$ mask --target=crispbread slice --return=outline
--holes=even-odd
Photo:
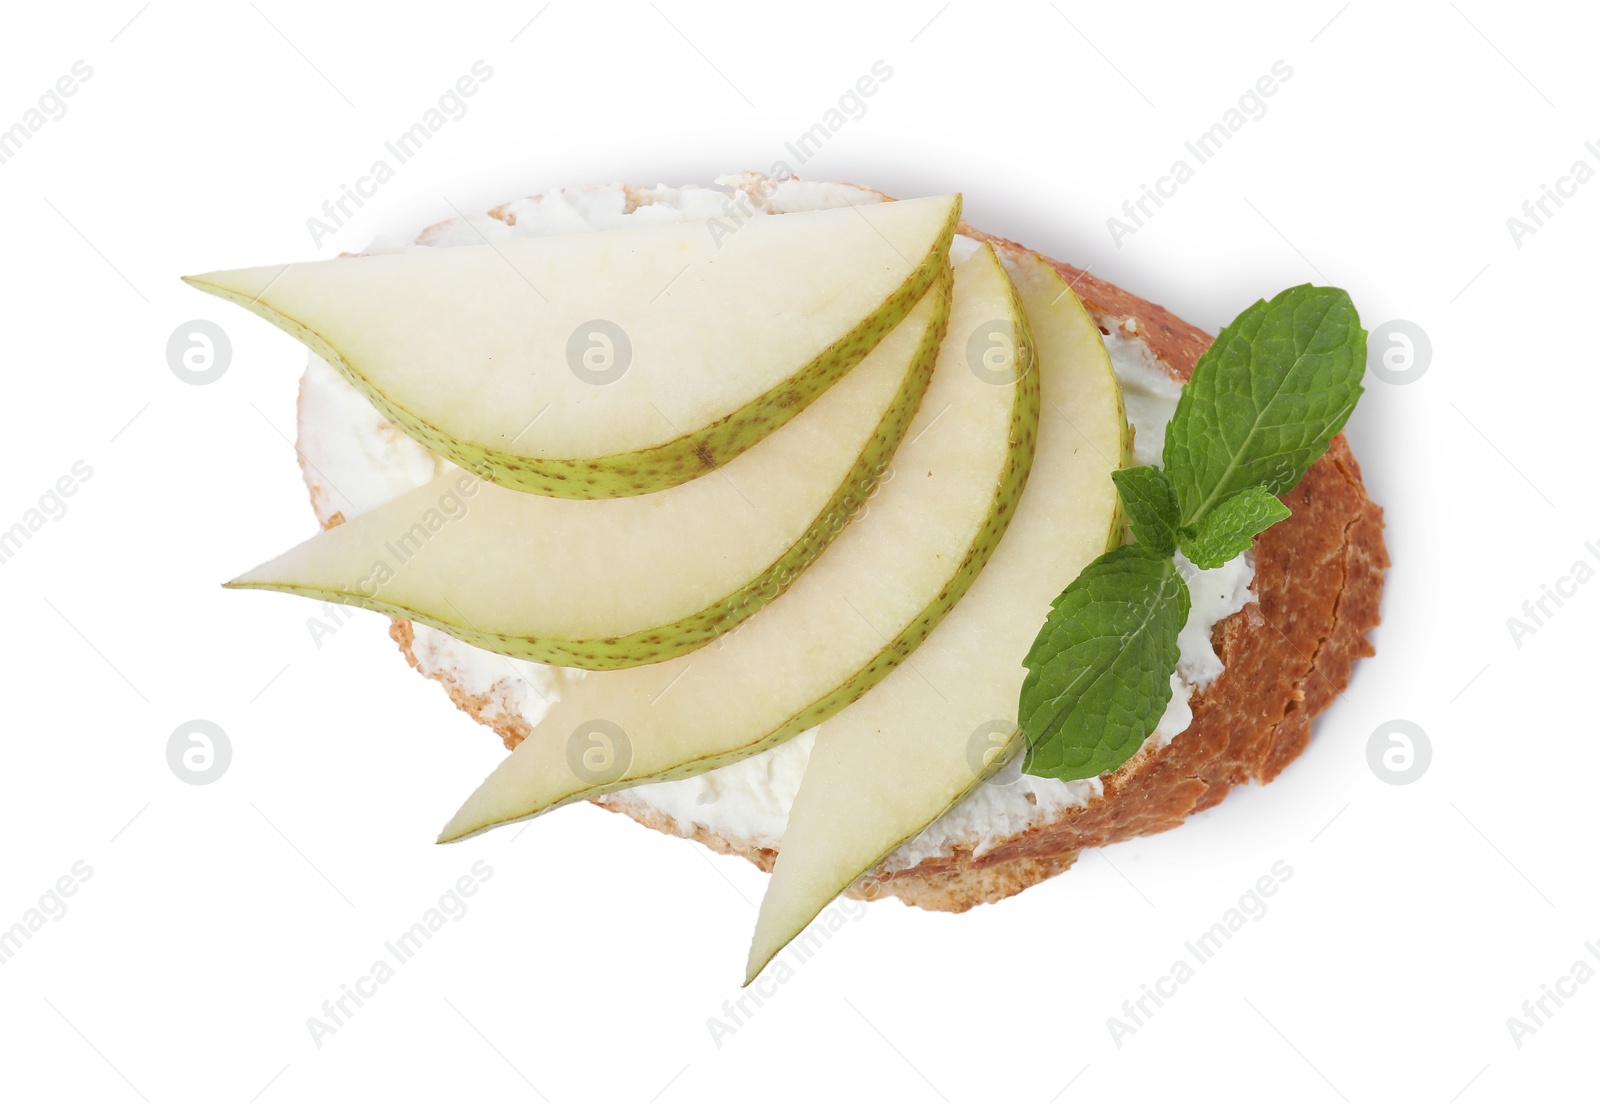
[[[1164,747],[1145,751],[1104,779],[1102,793],[1046,824],[996,842],[958,842],[944,855],[898,871],[880,868],[856,883],[848,893],[867,900],[892,895],[924,909],[958,911],[1004,898],[1069,868],[1080,850],[1176,827],[1190,814],[1214,806],[1238,783],[1271,781],[1307,747],[1312,721],[1348,683],[1355,660],[1373,653],[1366,636],[1377,623],[1387,557],[1381,510],[1367,496],[1356,462],[1342,434],[1286,500],[1294,514],[1259,538],[1254,547],[1256,601],[1216,625],[1212,642],[1226,670],[1206,691],[1192,698],[1193,722]],[[1185,380],[1211,338],[1162,308],[1071,265],[1051,261],[1095,317],[1103,333],[1139,342],[1174,379]],[[404,621],[394,620],[391,633],[414,668],[441,683],[456,704],[515,748],[530,729],[517,704],[527,690],[513,674],[489,683],[476,680]],[[681,822],[635,791],[623,791],[595,801],[660,832],[695,840],[717,852],[745,857],[769,872],[776,857],[775,842]],[[305,432],[320,425],[321,398],[303,382],[301,400],[302,468],[319,516],[326,526],[339,522],[337,497],[306,456],[316,444]],[[419,242],[446,244],[467,222],[455,220],[429,228]],[[659,190],[627,186],[628,208],[652,202]],[[962,225],[959,233],[1019,252],[1023,247]],[[514,222],[517,203],[492,211],[487,218]]]

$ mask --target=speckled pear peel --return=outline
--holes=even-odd
[[[1043,405],[1036,468],[1005,537],[973,589],[920,645],[913,670],[899,669],[861,699],[821,725],[759,914],[747,968],[747,983],[841,891],[950,808],[1022,747],[1020,732],[998,754],[972,739],[1003,719],[1014,725],[1018,692],[1026,673],[1019,662],[1056,594],[1095,558],[1120,542],[1118,503],[1110,476],[1123,462],[1128,439],[1120,389],[1096,324],[1053,269],[1033,255],[1023,255],[1011,268],[1033,333]]]
[[[761,751],[821,722],[855,700],[906,660],[980,575],[1011,520],[1032,466],[1040,409],[1038,375],[1031,370],[1007,379],[976,371],[970,356],[993,331],[1004,328],[1027,350],[1027,326],[1016,293],[992,249],[986,246],[957,267],[950,325],[923,405],[868,511],[855,521],[783,596],[714,645],[674,661],[620,672],[591,674],[571,686],[444,828],[440,840],[451,840],[641,782],[692,775]],[[605,770],[593,769],[571,751],[590,729],[608,732],[620,755]]]
[[[527,660],[593,670],[625,668],[679,657],[725,634],[784,592],[866,505],[910,424],[929,382],[949,316],[952,279],[948,265],[916,308],[856,367],[799,416],[709,477],[645,496],[581,502],[526,494],[482,482],[454,467],[418,489],[316,536],[232,581],[230,587],[273,590],[362,607],[434,626],[471,645]]]
[[[959,195],[759,218],[721,236],[699,221],[630,227],[599,235],[562,235],[209,273],[184,280],[267,319],[304,343],[359,388],[387,419],[424,446],[495,483],[533,493],[581,500],[637,495],[672,487],[723,465],[790,420],[867,355],[917,304],[942,269],[960,216]]]

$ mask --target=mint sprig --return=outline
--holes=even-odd
[[[1198,361],[1167,428],[1162,467],[1129,468],[1113,474],[1133,542],[1096,558],[1058,597],[1026,658],[1018,715],[1026,740],[1024,772],[1066,780],[1094,777],[1123,765],[1155,728],[1171,699],[1171,677],[1179,656],[1177,639],[1190,611],[1189,592],[1172,557],[1178,548],[1200,569],[1216,568],[1249,548],[1255,537],[1291,514],[1278,497],[1293,489],[1343,426],[1362,391],[1366,335],[1344,290],[1303,285],[1251,306],[1225,328]]]

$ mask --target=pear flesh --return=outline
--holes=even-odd
[[[577,501],[526,494],[484,482],[453,466],[430,483],[323,533],[230,582],[232,587],[267,589],[363,607],[432,625],[472,645],[524,659],[586,669],[624,668],[679,657],[727,632],[782,593],[846,527],[868,501],[908,427],[931,378],[948,317],[951,280],[949,267],[913,311],[856,367],[801,414],[711,476],[648,495],[596,501]]]
[[[1035,470],[1011,524],[982,575],[904,666],[821,726],[787,823],[776,864],[762,904],[747,965],[747,983],[843,889],[950,808],[1022,748],[1014,720],[1025,671],[1021,663],[1052,602],[1088,563],[1121,540],[1121,520],[1110,475],[1123,461],[1126,436],[1121,394],[1097,326],[1052,268],[1028,254],[1013,263],[1012,274],[1026,310],[1035,345],[1043,405]]]
[[[592,673],[568,686],[529,735],[471,796],[443,830],[440,840],[453,840],[571,802],[650,780],[684,777],[756,753],[813,726],[850,704],[905,660],[977,579],[1006,529],[1032,469],[1040,407],[1038,374],[1031,369],[1030,339],[1016,291],[987,244],[957,267],[950,323],[929,388],[912,426],[866,510],[781,597],[715,644],[677,660],[618,672]]]
[[[302,341],[350,380],[391,422],[433,451],[499,485],[561,498],[596,499],[644,494],[674,486],[721,466],[794,417],[865,357],[914,308],[942,271],[960,213],[959,195],[762,217],[719,234],[717,220],[638,226],[595,234],[573,234],[210,273],[185,280],[262,316]]]

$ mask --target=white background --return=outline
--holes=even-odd
[[[0,78],[0,126],[10,126],[80,58],[94,75],[0,171],[7,359],[0,529],[16,521],[80,459],[94,475],[0,572],[6,623],[0,929],[19,919],[80,859],[94,874],[0,971],[0,1098],[28,1102],[645,1101],[1011,1101],[1494,1102],[1591,1098],[1600,982],[1587,984],[1518,1048],[1506,1023],[1600,939],[1593,857],[1594,679],[1600,584],[1586,584],[1519,648],[1506,621],[1590,553],[1596,384],[1593,326],[1600,183],[1588,183],[1519,248],[1505,222],[1600,140],[1591,18],[1573,7],[1484,3],[1252,5],[975,4],[603,5],[566,2],[359,8],[284,0],[196,5],[126,2],[10,11]],[[1348,287],[1369,326],[1410,319],[1432,339],[1429,370],[1402,388],[1374,379],[1349,428],[1394,556],[1374,658],[1319,723],[1311,749],[1270,787],[1247,787],[1179,830],[1085,855],[1073,871],[1002,904],[947,917],[880,903],[852,922],[719,1047],[707,1025],[734,998],[764,876],[588,806],[443,849],[432,834],[502,753],[497,740],[404,666],[373,615],[314,645],[300,600],[223,592],[216,584],[314,529],[289,442],[301,354],[285,335],[178,284],[180,272],[323,256],[542,189],[598,181],[690,182],[783,159],[809,178],[858,180],[904,196],[962,190],[971,222],[1093,269],[1213,331],[1254,298],[1309,279]],[[332,238],[314,246],[306,223],[480,58],[494,75],[447,127]],[[1115,246],[1105,224],[1281,58],[1294,77],[1140,232]],[[306,1024],[480,858],[494,875],[439,935],[319,1048]],[[1115,1045],[1106,1023],[1280,859],[1293,879],[1137,1033]],[[199,388],[168,370],[167,337],[194,317],[221,321],[235,344],[230,370]],[[216,722],[232,739],[232,766],[210,786],[183,783],[167,765],[167,737],[190,718]],[[1368,737],[1395,718],[1428,733],[1434,759],[1418,783],[1394,787],[1368,768]],[[880,58],[894,76],[803,166],[783,151]]]

